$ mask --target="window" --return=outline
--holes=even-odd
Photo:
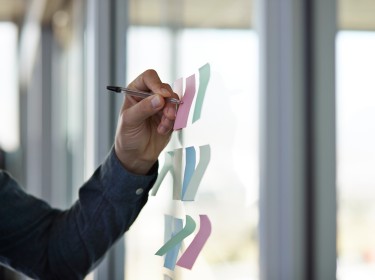
[[[337,173],[338,195],[338,279],[342,280],[349,279],[375,279],[375,241],[373,237],[375,213],[375,207],[373,202],[375,198],[375,151],[374,147],[375,139],[375,83],[373,77],[375,62],[375,33],[359,31],[340,31],[337,37],[337,156],[338,169]]]
[[[175,132],[170,145],[166,148],[165,152],[179,148],[193,146],[197,149],[203,145],[210,145],[211,159],[199,188],[195,201],[187,203],[172,199],[172,179],[170,175],[166,176],[156,196],[150,196],[148,203],[131,229],[126,236],[126,247],[127,253],[125,275],[125,279],[164,279],[162,275],[173,275],[174,279],[258,279],[258,242],[257,235],[258,213],[258,63],[257,36],[250,28],[241,27],[234,21],[230,24],[209,17],[206,5],[200,13],[207,15],[207,22],[202,21],[201,25],[216,20],[221,26],[196,26],[186,17],[185,25],[178,28],[163,24],[142,24],[133,18],[133,24],[128,30],[127,82],[133,80],[140,72],[150,68],[157,70],[163,81],[173,84],[176,79],[198,73],[198,68],[210,62],[211,75],[203,107],[201,118],[196,122],[187,126],[182,132]],[[164,214],[190,214],[199,226],[199,215],[204,214],[208,216],[212,225],[212,233],[196,262],[192,270],[176,267],[173,272],[163,267],[164,258],[154,254],[164,243]],[[143,11],[137,5],[129,15],[138,15],[137,19],[150,17],[142,16]],[[231,1],[222,5],[227,9],[237,7]],[[185,241],[185,250],[193,238],[189,236]],[[164,157],[160,157],[160,168],[164,167]],[[184,7],[182,13],[187,11],[190,7]]]
[[[18,30],[14,23],[2,22],[0,25],[0,59],[2,62],[0,65],[0,148],[1,148],[8,152],[16,151],[19,146],[19,108],[18,104],[17,71],[17,42]]]

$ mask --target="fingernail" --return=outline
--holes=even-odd
[[[155,95],[151,100],[152,107],[155,109],[159,107],[160,107],[161,101],[159,95]]]
[[[171,93],[165,88],[161,88],[161,91],[164,95],[171,96]]]

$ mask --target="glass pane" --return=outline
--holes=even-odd
[[[181,160],[172,167],[184,173],[188,156],[186,148],[194,147],[196,156],[196,165],[202,160],[207,159],[202,147],[210,145],[210,160],[197,192],[195,200],[189,202],[172,199],[173,185],[172,176],[168,173],[155,196],[150,196],[149,201],[135,223],[126,236],[126,279],[169,279],[165,274],[175,280],[186,279],[258,279],[258,243],[257,234],[258,212],[258,75],[257,38],[255,32],[250,29],[251,4],[247,1],[238,9],[239,3],[228,1],[197,3],[184,2],[184,6],[174,7],[174,13],[181,16],[181,21],[170,20],[170,15],[166,16],[169,8],[161,5],[152,9],[142,9],[144,1],[138,1],[131,8],[132,25],[128,33],[127,77],[128,82],[145,69],[152,68],[158,71],[163,81],[171,84],[180,77],[185,78],[195,74],[197,92],[199,87],[199,68],[207,63],[210,63],[210,77],[200,117],[195,123],[192,116],[195,103],[193,103],[186,128],[179,132],[174,132],[171,143],[160,158],[160,170],[168,157],[167,152],[181,152]],[[191,270],[176,266],[174,270],[164,268],[164,258],[154,254],[164,243],[165,224],[164,219],[165,214],[178,218],[190,215],[196,223],[196,231],[186,238],[177,259],[181,257],[193,240],[199,230],[200,224],[199,215],[207,215],[212,225],[212,232],[206,244]],[[192,18],[188,17],[193,9],[197,12]],[[228,11],[238,11],[237,17]],[[158,10],[162,16],[158,20],[158,14]]]
[[[0,148],[8,152],[14,152],[19,146],[19,113],[17,79],[17,51],[18,31],[15,24],[6,22],[2,22],[0,25],[0,62],[1,60],[0,67]]]
[[[375,32],[341,31],[337,37],[337,161],[338,171],[337,175],[339,208],[338,209],[338,279],[343,280],[348,279],[375,279],[375,241],[374,237],[375,227],[375,174],[374,170],[375,162],[375,82],[374,78],[375,58]]]

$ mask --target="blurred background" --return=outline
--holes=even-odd
[[[172,84],[177,78],[190,76],[206,63],[211,63],[211,77],[200,121],[187,127],[183,133],[176,134],[167,150],[172,150],[183,139],[184,146],[211,144],[212,159],[195,202],[182,205],[171,199],[171,178],[166,178],[157,196],[150,198],[148,204],[126,237],[118,242],[101,264],[87,279],[215,279],[274,279],[259,268],[270,271],[276,269],[261,256],[263,251],[272,252],[272,247],[260,242],[259,222],[273,206],[260,201],[260,190],[267,187],[261,176],[273,177],[262,165],[264,137],[267,116],[271,116],[271,107],[262,105],[264,83],[273,84],[272,76],[263,75],[261,32],[272,32],[258,27],[267,20],[265,4],[273,1],[231,0],[214,1],[152,0],[0,0],[0,167],[9,171],[29,193],[44,199],[54,207],[66,209],[77,199],[79,188],[105,157],[112,145],[117,116],[123,97],[108,93],[105,88],[111,84],[124,86],[147,68],[157,69],[163,81]],[[335,177],[336,221],[326,229],[337,238],[332,246],[336,253],[334,269],[337,280],[375,279],[375,202],[375,78],[375,2],[370,0],[325,1],[332,4],[331,14],[321,16],[334,17],[334,56],[328,57],[336,69],[328,83],[334,84],[335,101],[331,109],[335,129],[328,135],[334,142],[332,163],[335,167],[331,175]],[[207,214],[212,221],[213,233],[192,271],[177,268],[173,273],[163,268],[163,259],[153,254],[163,244],[164,214],[182,209],[189,215]],[[308,229],[308,196],[303,194],[303,204],[293,210],[307,211],[302,218],[293,220],[293,216],[285,216],[285,222],[275,221],[283,227],[294,221],[294,226]],[[285,12],[292,19],[304,13],[294,13],[300,6],[299,1],[280,1],[278,11]],[[0,279],[28,279],[4,267],[0,267]],[[302,278],[285,273],[275,279],[313,279],[319,274]],[[290,111],[290,104],[280,100],[275,106],[282,111]],[[311,249],[301,238],[301,253]],[[292,262],[280,262],[287,272],[293,266]],[[281,233],[275,239],[276,245],[284,241]],[[281,67],[280,73],[289,73],[288,67]],[[268,63],[276,62],[279,57],[270,57]],[[309,267],[309,257],[303,257],[303,262]],[[280,38],[289,34],[276,31]],[[295,187],[303,190],[308,184]],[[324,27],[314,31],[324,33]],[[282,174],[286,169],[281,168],[277,174]],[[285,119],[280,119],[282,130]]]

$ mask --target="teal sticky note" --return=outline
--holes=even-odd
[[[208,63],[199,68],[199,87],[198,92],[196,97],[196,101],[193,116],[193,120],[192,118],[193,123],[200,119],[202,109],[204,101],[206,91],[209,83],[210,77],[210,64]]]
[[[196,227],[196,224],[192,217],[188,215],[186,215],[186,222],[184,228],[180,231],[167,242],[154,254],[161,256],[165,254],[178,244],[184,239],[188,236],[193,233]]]

